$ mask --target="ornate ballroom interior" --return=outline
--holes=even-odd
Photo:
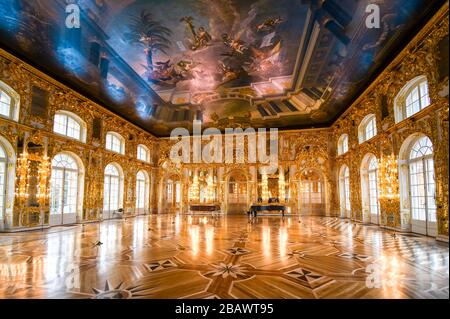
[[[367,22],[369,0],[347,0],[157,1],[124,0],[46,1],[4,0],[0,2],[0,228],[0,298],[151,298],[298,299],[449,298],[448,170],[449,52],[448,0],[379,0],[380,26],[369,29]],[[170,152],[176,141],[169,137],[174,127],[193,132],[193,121],[200,121],[202,129],[215,128],[224,134],[225,129],[278,128],[278,159],[276,171],[269,174],[259,170],[265,165],[234,154],[232,162],[174,162]],[[68,4],[79,9],[79,26],[67,24]],[[244,154],[249,154],[250,143],[244,144]]]

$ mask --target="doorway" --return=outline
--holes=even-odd
[[[227,190],[227,195],[228,199],[227,204],[228,209],[227,212],[229,214],[245,214],[247,210],[247,189],[248,189],[246,176],[241,173],[237,172],[233,172],[230,176],[228,181]]]
[[[314,170],[309,169],[302,172],[300,181],[299,204],[299,211],[301,215],[324,215],[324,211],[323,188],[323,182],[321,176],[318,172]]]

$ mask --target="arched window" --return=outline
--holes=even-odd
[[[338,155],[340,155],[345,154],[348,150],[348,135],[346,134],[342,134],[339,139],[338,142]]]
[[[361,166],[361,186],[363,214],[366,219],[375,224],[379,224],[379,209],[378,186],[378,165],[377,160],[375,156],[371,154],[367,154],[363,159]]]
[[[60,110],[55,113],[54,120],[54,125],[53,129],[55,133],[69,137],[84,142],[86,141],[86,124],[81,118],[74,114],[70,112]]]
[[[20,99],[18,94],[10,87],[4,83],[5,82],[0,81],[0,116],[3,117],[14,120],[14,121],[18,121],[19,111],[19,103]]]
[[[106,149],[120,154],[125,154],[125,141],[123,137],[119,134],[114,132],[107,132],[106,137],[106,146],[105,144]]]
[[[341,167],[339,179],[340,201],[341,213],[341,217],[346,217],[350,218],[351,216],[350,193],[350,183],[349,168],[345,165]]]
[[[358,135],[359,143],[362,143],[370,139],[376,135],[377,134],[376,119],[375,115],[373,114],[369,114],[362,120],[358,128]]]
[[[8,224],[4,219],[7,213],[12,214],[13,204],[14,198],[15,176],[15,155],[14,150],[9,142],[4,138],[0,135],[0,230],[4,230],[2,228]]]
[[[149,161],[150,163],[150,153],[148,148],[144,145],[141,144],[137,146],[137,159],[148,163]]]
[[[52,161],[51,185],[50,218],[50,224],[52,225],[69,224],[77,222],[77,214],[81,214],[82,208],[83,181],[82,174],[82,169],[79,164],[82,161],[75,159],[75,156],[64,153],[60,153],[55,156]]]
[[[122,208],[123,200],[123,174],[120,166],[116,164],[112,163],[106,166],[104,174],[104,194],[103,217],[105,219],[107,219],[115,217],[119,217],[118,210]]]
[[[428,84],[427,80],[425,76],[418,76],[407,83],[400,91],[396,97],[394,101],[395,115],[395,119],[397,123],[417,113],[426,107],[431,103],[428,90]]]
[[[436,235],[436,213],[435,190],[434,164],[433,157],[433,148],[431,140],[425,136],[421,136],[412,146],[409,155],[409,182],[410,190],[412,230],[419,233],[434,236]]]
[[[137,173],[136,178],[136,212],[139,214],[143,214],[148,213],[149,193],[149,179],[148,175],[144,170],[143,172],[142,170]]]

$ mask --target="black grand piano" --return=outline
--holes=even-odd
[[[278,212],[282,214],[283,218],[286,210],[286,206],[279,203],[279,200],[275,199],[269,199],[268,203],[262,203],[259,198],[257,204],[255,204],[251,205],[249,212],[253,217],[256,217],[258,212],[263,211],[274,211]]]

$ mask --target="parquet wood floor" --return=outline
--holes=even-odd
[[[92,224],[53,228],[49,230],[10,234],[0,234],[0,298],[449,298],[449,253],[448,244],[436,242],[434,239],[412,234],[394,234],[375,226],[360,225],[342,219],[325,217],[278,217],[262,216],[250,224],[246,216],[224,216],[220,217],[176,215],[151,215]]]

